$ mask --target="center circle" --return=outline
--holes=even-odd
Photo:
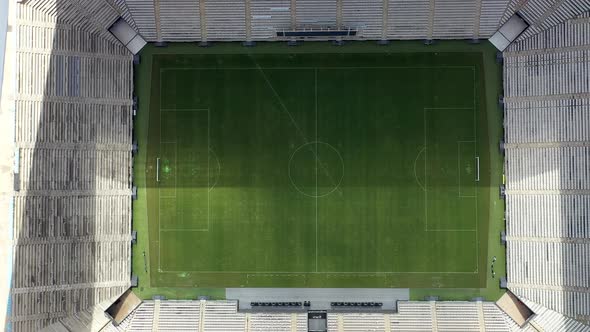
[[[322,197],[330,194],[337,190],[342,181],[344,173],[344,163],[342,157],[337,149],[331,145],[327,143],[319,141],[304,143],[296,149],[291,156],[289,161],[288,168],[289,178],[294,188],[302,194],[311,197]]]

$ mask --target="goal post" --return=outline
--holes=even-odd
[[[156,182],[159,182],[160,181],[159,177],[160,169],[160,158],[157,158],[156,163]]]
[[[480,160],[479,156],[477,156],[475,157],[476,161],[476,182],[479,182],[480,180]]]

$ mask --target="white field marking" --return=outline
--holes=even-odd
[[[200,271],[194,270],[184,271],[162,270],[160,265],[159,272],[164,273],[181,273],[186,272],[197,273],[220,274],[224,273],[239,274],[268,274],[272,273],[279,274],[328,274],[343,275],[347,274],[354,275],[362,275],[397,274],[476,274],[477,270],[473,272],[450,271],[446,272],[429,272],[419,271],[397,272],[382,272],[378,271],[374,272],[317,272],[318,256],[318,245],[317,238],[318,234],[317,229],[317,208],[318,206],[316,202],[316,272],[295,272],[273,271],[268,272],[246,271]],[[263,73],[263,75],[269,86],[275,94],[283,108],[289,116],[294,125],[306,142],[307,140],[300,128],[297,125],[292,116],[278,95],[274,88]],[[209,217],[208,219],[208,227],[206,230],[196,229],[173,229],[159,230],[166,232],[200,232],[209,230]],[[425,145],[423,149],[426,152],[426,113],[424,113],[425,139]],[[436,232],[447,231],[456,231],[465,232],[474,230],[431,230]],[[317,134],[317,89],[316,91],[316,136]],[[425,154],[425,183],[426,181],[426,153]],[[161,254],[161,239],[158,245]],[[435,108],[424,108],[424,112],[428,109],[437,109]],[[318,161],[317,150],[316,152],[316,162]],[[425,206],[425,213],[427,218],[427,209]],[[426,197],[426,190],[424,187],[425,195]],[[458,108],[448,108],[451,109],[460,109]],[[316,191],[317,189],[317,181],[316,183]],[[317,170],[316,172],[316,179],[317,177]],[[208,207],[208,214],[209,212],[209,205]],[[159,253],[159,260],[161,256]],[[428,228],[425,229],[429,232]],[[468,109],[472,108],[464,108]]]
[[[473,77],[473,113],[474,119],[473,123],[474,127],[475,149],[475,154],[477,155],[477,118],[476,95],[476,81],[475,66],[472,67]],[[476,258],[476,273],[479,269],[479,246],[478,223],[478,201],[477,196],[478,188],[476,185],[475,196],[476,196],[475,201],[475,227],[476,231],[475,233],[476,239],[475,243],[476,251],[475,260]]]
[[[160,165],[160,158],[156,158],[156,182],[160,182],[159,178],[159,174],[160,170],[159,171]]]
[[[252,277],[292,277],[303,278],[305,284],[306,275],[304,274],[291,274],[293,273],[285,274],[279,274],[265,273],[262,273],[258,274],[246,274],[246,280],[247,278],[246,284],[249,284],[249,278]]]
[[[160,246],[161,240],[161,232],[159,229],[158,236],[158,272],[161,273],[165,272],[161,267],[161,244]]]
[[[258,272],[254,271],[250,272],[238,271],[164,271],[160,269],[160,262],[159,265],[159,271],[165,273],[180,273],[184,272],[203,273],[237,273],[241,274],[246,273],[254,274],[261,273],[281,273],[330,274],[423,274],[474,274],[478,273],[478,268],[473,272],[425,272],[421,271],[397,272],[280,272],[276,271],[270,272]],[[295,70],[308,69],[312,69],[317,70],[317,67],[267,67],[263,68],[258,66],[253,68],[198,68],[193,67],[187,68],[181,67],[160,69],[161,73],[166,70],[260,70],[265,80],[269,85],[273,92],[279,100],[279,102],[283,108],[288,114],[293,124],[300,133],[305,141],[307,141],[301,130],[295,122],[292,116],[282,101],[262,70],[271,69]],[[466,108],[450,107],[446,108],[426,107],[424,109],[425,143],[424,150],[426,149],[426,118],[425,113],[427,109],[474,109],[474,118],[475,116],[475,67],[471,66],[385,66],[383,67],[337,67],[321,68],[325,69],[394,69],[398,68],[402,69],[421,68],[440,68],[444,69],[457,68],[472,68],[474,76],[474,90],[473,107]],[[477,223],[476,221],[476,251],[478,251]],[[425,155],[425,186],[427,186],[426,179],[426,168],[427,160]],[[427,224],[427,209],[425,205],[426,225],[426,231],[428,231]],[[160,86],[160,105],[162,100],[161,95],[161,83]],[[449,230],[452,231],[471,231],[469,230]],[[477,265],[479,262],[477,252],[476,257]],[[435,231],[446,231],[444,230],[432,230]],[[426,199],[426,189],[424,189]],[[160,242],[158,245],[160,252]],[[161,255],[159,254],[159,260]]]
[[[421,187],[423,191],[426,191],[426,189],[419,180],[418,176],[417,175],[416,168],[417,162],[421,154],[425,151],[426,147],[423,147],[419,152],[414,162],[414,174],[416,181],[420,187]]]
[[[158,187],[158,197],[169,198],[175,198],[177,195],[177,177],[175,172],[174,177],[174,190],[175,188],[173,195],[162,195],[161,193],[161,189],[162,188]],[[174,145],[174,159],[173,166],[175,171],[177,168],[177,143],[175,142],[167,142],[165,143],[160,143],[160,147],[163,145]]]
[[[273,277],[277,276],[278,277],[300,277],[305,278],[306,275],[304,274],[290,273],[274,273],[270,272],[272,273],[261,273],[247,274],[247,278],[251,276],[254,277]]]
[[[427,185],[427,151],[426,153],[427,145],[427,121],[426,112],[427,108],[424,108],[423,111],[424,133],[424,201],[425,207],[424,205],[425,225],[425,231],[428,231],[428,208]]]
[[[263,78],[275,96],[284,112],[287,114],[293,125],[296,129],[305,142],[303,143],[308,143],[308,141],[304,133],[297,124],[294,118],[284,103],[282,99],[277,92],[274,87],[271,83],[264,71],[261,67],[257,66],[257,67],[253,69],[258,69],[261,74],[262,74]]]
[[[206,228],[185,228],[187,229],[181,228],[167,228],[160,231],[165,232],[206,232],[210,230]]]
[[[424,136],[425,148],[427,148],[427,123],[426,118],[427,110],[473,110],[474,116],[474,134],[476,146],[477,149],[477,145],[476,120],[475,96],[474,92],[474,98],[473,107],[443,107],[439,108],[435,107],[424,107]],[[478,231],[477,200],[477,188],[474,202],[475,202],[476,215],[475,219],[476,253],[476,271],[471,273],[477,273],[479,269],[479,244]],[[428,228],[427,197],[427,191],[425,189],[425,231],[432,231]],[[427,189],[427,179],[426,173],[427,157],[427,149],[425,152],[425,188]],[[474,79],[473,83],[475,92],[475,73],[474,67],[471,67],[473,71],[474,75]],[[431,230],[434,231],[445,231],[443,230]],[[459,230],[448,230],[451,232]],[[470,231],[469,229],[464,231]]]
[[[472,107],[424,107],[424,110],[470,110],[475,109]]]
[[[458,152],[457,157],[458,155],[457,162],[458,180],[459,188],[459,192],[458,196],[461,197],[461,165],[460,150],[460,146],[461,142],[459,141],[457,141],[457,146],[458,144],[457,150]]]
[[[474,232],[477,230],[473,229],[433,229],[431,228],[427,231],[432,232]]]
[[[207,110],[207,226],[206,231],[209,231],[210,223],[210,191],[211,193],[210,187],[211,189],[210,182],[210,152],[209,154],[210,146],[210,112],[208,107]]]
[[[461,144],[464,143],[471,143],[475,144],[477,142],[473,141],[457,141],[458,149],[457,147],[458,155],[458,172],[459,188],[459,192],[458,197],[463,198],[474,198],[477,196],[473,195],[462,195],[461,192],[461,153],[460,155],[461,148]]]
[[[158,267],[157,265],[158,272],[162,272],[161,265],[161,245],[160,245],[162,237],[161,236],[160,212],[160,194],[158,188],[158,215],[157,219],[158,225]],[[159,109],[163,108],[162,107],[162,75],[163,71],[160,67],[159,78]],[[161,112],[160,110],[159,114],[159,118],[160,146],[161,147]],[[149,126],[149,121],[148,124]]]
[[[257,65],[256,69],[261,73],[265,81],[270,88],[273,93],[275,97],[279,102],[283,111],[287,113],[293,125],[305,143],[310,143],[302,129],[297,125],[297,124],[294,118],[282,100],[282,99],[268,78],[264,71],[261,67]],[[331,179],[332,183],[335,187],[338,187],[334,180],[332,179],[330,174],[327,169],[319,159],[316,152],[312,149],[311,151],[315,156],[326,175]],[[309,69],[318,70],[314,67],[310,67]]]
[[[312,198],[316,198],[316,196],[311,194],[306,193],[297,186],[291,175],[291,168],[290,166],[295,155],[302,149],[307,146],[315,145],[317,150],[318,144],[323,144],[327,146],[334,151],[339,158],[341,162],[342,176],[339,180],[334,186],[331,191],[318,196],[319,198],[327,196],[339,189],[343,179],[344,173],[344,162],[342,157],[339,151],[335,147],[328,143],[320,141],[318,142],[313,141],[303,144],[296,148],[294,152],[290,156],[288,164],[288,176],[291,183],[294,188],[301,194],[308,197]],[[310,150],[316,157],[318,163],[322,166],[322,163],[312,147]],[[332,182],[334,180],[331,178]]]
[[[319,160],[318,151],[318,145],[316,142],[315,147],[316,150],[315,155],[315,174],[316,172],[315,181],[315,189],[316,194],[315,201],[315,271],[318,272],[318,158]],[[318,104],[317,81],[317,69],[314,69],[314,86],[315,120],[315,141],[318,142]]]
[[[476,180],[474,181],[479,182],[480,180],[480,160],[479,156],[477,156],[475,157],[476,161],[476,167],[477,171],[476,175],[477,173]]]
[[[317,274],[322,275],[327,274],[331,274],[338,275],[336,274],[367,275],[394,274],[477,274],[477,272],[471,271],[467,272],[459,271],[436,272],[428,271],[420,271],[398,272],[371,272],[373,271],[365,272],[315,272],[311,271],[307,272],[299,271],[208,271],[186,270],[163,270],[159,272],[166,273],[179,273],[188,272],[192,273],[213,274],[224,274],[222,273],[231,274]]]
[[[472,66],[473,82],[473,105],[474,111],[476,108],[476,79],[475,70],[475,66]]]
[[[158,197],[158,272],[163,272],[163,270],[161,268],[161,247],[160,243],[162,242],[161,220],[160,215],[161,212],[160,211],[161,206],[160,202],[161,202],[159,195]]]
[[[174,196],[163,196],[159,193],[162,191],[158,187],[158,235],[159,233],[158,242],[158,272],[165,272],[161,267],[161,260],[162,232],[178,231],[189,232],[208,232],[210,227],[210,211],[209,205],[211,188],[209,182],[210,175],[209,164],[209,152],[208,154],[208,163],[207,172],[208,186],[209,190],[207,192],[207,228],[191,229],[163,229],[161,223],[161,198],[175,198],[177,193],[177,177],[175,174],[175,192]],[[160,108],[159,117],[160,115],[160,140],[162,130],[161,125],[162,113],[189,112],[207,112],[207,119],[208,123],[207,130],[207,141],[208,153],[210,149],[210,108],[202,109],[164,109]],[[177,168],[177,142],[166,142],[160,141],[160,146],[163,144],[175,144],[175,150],[174,167]],[[162,99],[161,94],[161,89],[162,83],[160,80],[160,104]],[[217,159],[219,171],[221,168],[218,158]]]
[[[203,112],[207,111],[207,112],[211,109],[207,108],[203,108],[189,109],[174,109],[162,108],[161,107],[160,112],[166,113],[177,112]]]
[[[177,178],[175,174],[174,196],[166,196],[162,197],[161,193],[161,189],[158,185],[158,271],[161,272],[163,271],[161,267],[161,248],[162,238],[161,209],[161,202],[162,198],[176,198],[177,182]],[[174,167],[176,170],[177,164],[177,143],[171,143],[175,146]]]
[[[257,70],[261,69],[264,70],[309,70],[319,68],[317,67],[302,66],[294,67],[283,67],[279,66],[275,67],[263,67],[257,66],[255,67],[224,67],[220,68],[202,67],[171,67],[161,68],[161,71],[189,71],[204,70],[208,71],[227,70]],[[339,69],[414,69],[473,69],[473,66],[352,66],[348,67],[344,66],[334,66],[330,67],[321,67],[322,70]]]
[[[209,150],[215,159],[217,163],[217,173],[215,181],[211,187],[210,185],[209,191],[211,191],[214,189],[218,182],[221,175],[221,166],[220,161],[218,157],[212,149],[209,149]]]

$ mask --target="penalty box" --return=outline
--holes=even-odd
[[[208,109],[167,110],[160,110],[160,134],[159,157],[157,163],[157,180],[159,199],[159,227],[161,231],[207,231],[209,227],[209,193],[218,176],[218,162],[211,152],[209,146],[209,123],[210,115]]]
[[[424,108],[424,131],[425,139],[424,166],[425,208],[426,230],[431,231],[476,231],[477,219],[477,196],[479,173],[479,166],[477,153],[476,108]],[[448,121],[449,117],[455,121]]]

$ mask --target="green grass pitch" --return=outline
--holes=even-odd
[[[454,52],[308,53],[286,52],[251,54],[155,54],[150,64],[149,111],[145,138],[139,145],[147,151],[143,163],[149,244],[145,267],[152,287],[398,287],[421,288],[485,288],[488,275],[488,240],[491,195],[498,191],[489,184],[493,175],[489,131],[500,124],[489,124],[482,52]]]

